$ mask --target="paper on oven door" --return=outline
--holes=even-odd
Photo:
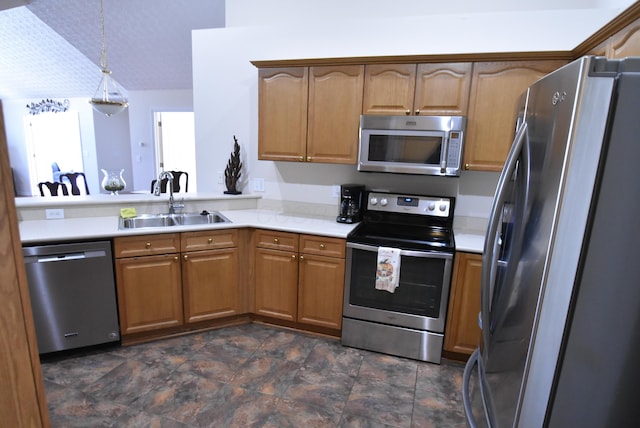
[[[382,290],[393,293],[399,284],[400,264],[400,249],[387,247],[379,247],[378,250],[375,289]]]

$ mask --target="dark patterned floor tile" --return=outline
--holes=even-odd
[[[382,423],[396,427],[410,427],[411,421],[414,398],[414,390],[413,386],[409,387],[389,384],[375,380],[365,380],[357,379],[354,385],[346,405],[344,409],[344,413],[367,418],[377,422]]]
[[[342,346],[338,340],[326,340],[324,341],[318,341],[309,354],[303,365],[308,368],[315,370],[329,370],[348,374],[352,376],[357,375],[364,357],[362,352],[359,350]]]
[[[239,368],[231,382],[235,386],[258,391],[264,394],[282,396],[292,382],[300,366],[296,363],[278,358],[264,357],[254,355]]]
[[[302,403],[290,400],[280,399],[277,404],[276,410],[269,418],[264,425],[265,428],[298,428],[302,427],[309,428],[317,428],[336,427],[340,419],[340,414],[318,407],[306,403]]]
[[[303,363],[319,339],[302,334],[283,330],[276,330],[273,334],[266,338],[256,352],[256,355],[265,356],[281,359],[297,363]]]
[[[164,416],[151,414],[147,413],[147,412],[129,407],[126,412],[116,419],[113,427],[140,428],[192,428],[192,427]]]
[[[247,351],[254,352],[259,348],[263,341],[272,335],[276,330],[259,325],[249,324],[233,326],[204,333],[204,346],[209,349],[224,345],[231,346]]]
[[[464,427],[466,424],[461,395],[461,388],[457,389],[453,389],[446,382],[442,385],[433,382],[428,389],[416,389],[413,416],[413,427],[430,427],[445,428]]]
[[[107,353],[96,353],[83,356],[66,359],[58,361],[45,362],[41,363],[43,379],[60,385],[72,385],[77,389],[81,389],[96,381],[119,365],[124,363],[126,359]]]
[[[152,364],[146,364],[136,360],[129,360],[121,364],[98,380],[83,389],[84,392],[98,399],[109,400],[123,404],[130,405],[136,401],[144,394],[148,391],[156,388],[169,380],[171,372],[164,366]]]
[[[129,359],[133,359],[148,364],[163,365],[172,371],[188,360],[194,352],[197,352],[204,344],[202,334],[192,334],[135,345],[127,346],[112,351],[112,354]]]
[[[388,355],[373,353],[365,353],[358,375],[359,379],[380,381],[380,382],[407,387],[414,388],[416,383],[417,369],[419,363],[416,361]]]
[[[190,359],[182,364],[178,369],[182,373],[194,373],[212,380],[216,380],[227,383],[229,383],[241,365],[245,363],[252,353],[252,352],[234,346],[230,344],[222,344],[214,346],[206,345],[197,352],[192,355]]]
[[[81,428],[92,427],[109,427],[114,426],[115,420],[127,410],[127,406],[106,400],[97,399],[80,391],[69,387],[65,387],[49,382],[45,381],[45,385],[50,423],[52,428],[70,428],[77,427]]]
[[[429,390],[435,385],[442,389],[454,390],[459,394],[462,389],[462,375],[465,367],[455,362],[444,362],[440,365],[426,363],[418,365],[416,389]]]
[[[189,425],[193,423],[197,416],[208,407],[209,403],[222,388],[224,384],[189,373],[174,372],[165,382],[157,385],[141,396],[132,405],[137,408],[143,409],[147,412],[165,416]]]
[[[322,371],[308,369],[303,367],[297,373],[292,383],[285,393],[284,398],[313,405],[327,409],[334,413],[341,413],[349,396],[352,387],[354,383],[354,378],[344,373],[321,370]]]
[[[231,428],[262,427],[275,408],[278,398],[274,396],[262,394],[257,392],[230,385],[224,385],[216,395],[211,398],[192,422],[192,426],[203,427],[220,427]]]
[[[340,422],[338,426],[340,428],[393,428],[392,426],[383,423],[377,422],[367,418],[355,415],[343,414]]]

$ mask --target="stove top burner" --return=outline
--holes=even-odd
[[[368,192],[366,197],[367,205],[364,211],[362,223],[348,235],[348,241],[376,246],[386,246],[411,250],[453,251],[455,246],[452,227],[454,198],[446,198],[397,194],[378,192]]]

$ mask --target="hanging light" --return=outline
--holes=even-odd
[[[127,108],[128,103],[120,91],[116,83],[111,77],[111,72],[108,68],[107,54],[106,51],[103,1],[100,0],[101,27],[102,47],[99,62],[102,74],[102,78],[90,102],[95,110],[108,116],[111,116],[120,112]]]

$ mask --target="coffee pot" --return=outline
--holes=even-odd
[[[360,221],[362,217],[362,199],[364,191],[364,186],[356,184],[342,184],[340,193],[341,197],[338,216],[337,216],[336,221],[342,223],[355,223]]]

